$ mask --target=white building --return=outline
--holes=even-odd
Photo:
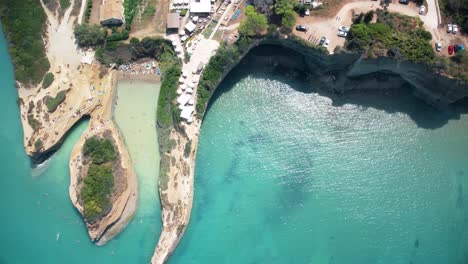
[[[211,6],[211,0],[191,0],[189,9],[191,15],[198,15],[205,16],[210,14],[212,9]]]

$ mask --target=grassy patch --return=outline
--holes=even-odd
[[[42,84],[42,86],[43,88],[47,88],[52,84],[54,80],[54,76],[53,73],[49,72],[44,76],[44,78]]]
[[[70,3],[71,5],[70,0],[60,0],[60,6],[62,10],[66,10],[70,5]]]
[[[45,54],[44,44],[42,38],[44,31],[44,26],[46,18],[39,1],[35,0],[23,0],[19,1],[3,1],[2,7],[5,8],[1,15],[2,24],[4,28],[5,35],[9,42],[9,50],[15,70],[15,78],[22,83],[36,85],[42,80],[45,73],[49,70],[50,66]]]
[[[56,97],[46,96],[44,98],[44,103],[46,104],[48,111],[49,112],[51,113],[55,111],[60,104],[65,100],[66,96],[66,92],[65,91],[62,91],[58,92]]]
[[[177,106],[175,102],[174,102],[177,96],[176,92],[177,88],[178,80],[181,74],[181,69],[180,64],[175,64],[164,72],[159,95],[157,111],[157,120],[159,124],[165,127],[168,127],[178,122],[180,115],[180,111]]]
[[[156,10],[156,8],[155,7],[151,5],[147,5],[144,10],[142,14],[142,15],[143,18],[147,18],[153,16],[155,14]]]
[[[42,149],[43,145],[43,143],[41,139],[37,139],[34,144],[35,150],[37,152],[38,152]]]

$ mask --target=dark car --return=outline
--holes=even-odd
[[[448,48],[448,54],[451,55],[454,53],[454,46],[450,45]]]
[[[409,4],[409,0],[399,0],[399,3],[402,4],[408,5]]]
[[[319,44],[320,46],[324,44],[326,39],[325,37],[322,37],[319,42]]]
[[[298,25],[297,27],[296,25],[296,30],[299,31],[305,32],[309,29],[308,28],[302,25]]]

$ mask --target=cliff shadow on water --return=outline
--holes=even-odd
[[[70,129],[59,139],[55,145],[45,151],[41,152],[37,152],[30,156],[31,164],[31,168],[35,168],[40,165],[47,161],[52,155],[56,153],[59,148],[60,148],[67,137],[71,132],[82,123],[86,123],[90,120],[90,116],[89,115],[85,115],[80,118],[80,119],[76,121]]]
[[[310,56],[294,49],[276,44],[263,44],[252,49],[226,77],[219,85],[209,103],[207,109],[209,111],[214,101],[234,87],[240,80],[249,76],[268,79],[290,84],[294,90],[304,93],[316,93],[331,99],[333,106],[339,107],[347,104],[351,104],[366,108],[373,108],[392,113],[400,112],[406,114],[421,128],[434,129],[442,127],[450,120],[459,119],[461,114],[468,113],[468,87],[457,85],[454,89],[460,89],[458,95],[452,91],[441,91],[440,97],[433,87],[420,89],[429,81],[442,83],[452,82],[447,78],[433,74],[423,81],[419,75],[426,74],[426,67],[414,64],[415,70],[410,77],[401,74],[391,68],[393,64],[400,66],[398,62],[388,58],[372,61],[372,63],[379,64],[369,71],[369,61],[364,61],[354,54],[323,55],[314,53]],[[364,69],[362,73],[356,74],[362,64]],[[403,67],[413,66],[410,64]]]

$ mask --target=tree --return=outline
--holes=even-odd
[[[100,27],[96,25],[81,24],[77,24],[74,28],[75,39],[76,43],[79,47],[93,47],[100,46],[104,44],[106,40],[106,32]]]
[[[52,72],[48,72],[44,77],[43,82],[42,84],[43,88],[47,88],[52,84],[54,80],[54,76]]]
[[[267,26],[267,22],[266,18],[263,14],[257,13],[254,7],[250,5],[246,7],[245,11],[247,18],[246,20],[242,21],[240,26],[239,27],[239,33],[242,35],[252,37],[256,36],[260,34],[266,30]]]
[[[257,10],[261,13],[266,14],[264,15],[269,16],[272,14],[273,8],[272,9],[274,1],[272,0],[254,0],[253,3]]]
[[[369,24],[372,20],[374,15],[374,11],[372,10],[371,10],[365,14],[363,19],[364,23]]]
[[[294,10],[294,5],[295,1],[291,0],[277,0],[275,4],[275,14],[281,16],[281,22],[283,27],[290,28],[295,25],[296,19],[296,14]]]
[[[369,32],[368,26],[364,24],[356,24],[351,27],[350,32],[350,39],[348,43],[348,48],[352,50],[362,50],[366,48],[370,42],[371,40]]]

